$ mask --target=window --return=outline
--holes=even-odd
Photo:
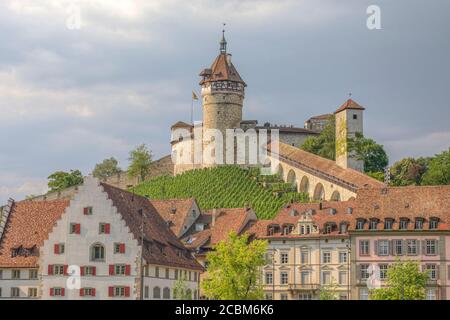
[[[280,300],[288,300],[288,294],[284,293],[281,293],[280,296]]]
[[[53,268],[53,274],[58,275],[64,275],[65,267],[64,265],[54,265]]]
[[[160,299],[161,297],[161,291],[159,287],[154,287],[153,290],[153,298],[156,299]]]
[[[282,286],[283,285],[288,284],[288,273],[286,272],[281,272],[280,277]]]
[[[12,279],[20,279],[21,275],[21,271],[17,269],[13,269],[15,270],[12,270]]]
[[[91,261],[104,261],[105,259],[105,249],[103,245],[98,243],[91,246]]]
[[[372,230],[376,230],[377,228],[378,223],[378,219],[371,219],[370,222],[369,229]]]
[[[38,270],[34,269],[30,269],[29,272],[29,279],[37,279],[38,277]]]
[[[118,264],[114,265],[114,274],[117,275],[125,275],[126,273],[126,265],[122,264]]]
[[[159,278],[159,267],[155,267],[155,277],[158,278]],[[186,277],[183,278],[186,279]]]
[[[357,114],[353,114],[353,119],[356,120],[357,118]]]
[[[269,285],[272,284],[273,284],[273,274],[271,272],[267,272],[266,274],[265,272],[265,283]]]
[[[438,229],[438,227],[439,219],[437,218],[430,218],[429,225],[429,229],[431,230]]]
[[[92,215],[93,213],[93,208],[91,207],[84,207],[83,210],[83,214],[86,215]]]
[[[273,294],[271,293],[265,293],[265,300],[273,300]]]
[[[360,288],[359,295],[359,299],[362,300],[368,300],[369,294],[368,288]]]
[[[129,296],[129,287],[113,287],[113,296],[116,297],[125,297]]]
[[[65,294],[65,289],[60,287],[55,287],[57,288],[50,288],[50,296],[64,296]]]
[[[434,289],[427,289],[426,294],[426,300],[436,300],[436,290]]]
[[[91,276],[95,276],[96,274],[96,267],[92,266],[84,266],[86,267],[82,267],[82,275]]]
[[[69,233],[72,234],[80,234],[80,224],[75,223],[71,223],[70,226],[70,228]]]
[[[150,287],[146,286],[144,288],[144,298],[148,299],[149,297],[149,288]]]
[[[386,264],[380,264],[379,267],[379,276],[380,280],[383,280],[387,279],[387,275],[388,265]]]
[[[339,233],[340,232],[341,234],[345,234],[347,231],[347,223],[341,223],[339,227],[340,227]]]
[[[361,219],[358,219],[356,225],[356,229],[359,230],[363,230],[364,228],[365,220]]]
[[[327,271],[323,271],[325,272],[322,272],[322,284],[326,285],[331,283],[331,272]]]
[[[348,298],[347,294],[343,293],[342,293],[340,294],[339,295],[339,300],[348,300]]]
[[[410,255],[417,255],[418,253],[418,241],[414,239],[408,239],[407,242],[407,254]]]
[[[170,275],[170,271],[169,268],[166,268],[165,271],[165,278],[168,279],[169,279]],[[191,275],[190,272],[189,275]]]
[[[379,240],[378,243],[378,255],[381,256],[385,256],[389,255],[389,240]]]
[[[339,274],[339,284],[342,285],[347,284],[347,272],[345,271],[340,271]]]
[[[0,279],[3,279],[3,270],[0,270]]]
[[[95,296],[95,292],[96,292],[95,288],[81,288],[80,291],[80,296],[88,296],[93,297]]]
[[[347,252],[341,251],[339,253],[339,263],[342,264],[347,263]]]
[[[175,280],[178,280],[178,269],[175,269],[174,272],[174,276]]]
[[[309,252],[307,251],[302,251],[301,254],[301,264],[308,264],[309,262]]]
[[[418,230],[422,230],[423,228],[423,219],[419,218],[417,220],[416,218],[415,225],[415,229]]]
[[[437,271],[437,265],[435,264],[427,264],[426,267],[426,271],[428,271],[429,279],[430,280],[437,280],[438,276]]]
[[[385,219],[384,228],[386,230],[392,230],[393,226],[393,219]]]
[[[308,293],[303,293],[299,294],[299,300],[312,300],[312,294]]]
[[[368,268],[369,270],[369,265],[367,264],[361,264],[360,267],[360,278],[361,280],[365,280],[369,277]]]
[[[20,289],[16,287],[12,287],[11,290],[11,297],[20,297]]]
[[[281,253],[281,263],[283,264],[287,264],[288,262],[288,253]]]
[[[400,222],[399,229],[403,230],[407,230],[408,228],[408,221],[409,223],[408,219],[400,219]]]
[[[322,263],[326,264],[331,263],[331,252],[323,252],[322,259]]]
[[[114,254],[121,254],[125,253],[125,244],[123,243],[115,243],[114,246]]]
[[[170,289],[167,287],[166,286],[163,290],[163,299],[170,299]]]
[[[424,241],[426,241],[425,254],[428,255],[436,255],[437,253],[437,240],[432,239],[428,239]]]
[[[394,239],[396,240],[393,240],[394,251],[394,255],[403,255],[403,240],[399,239]]]
[[[309,284],[310,282],[310,272],[308,271],[302,271],[301,274],[301,284],[306,285],[304,284]]]
[[[370,254],[369,249],[369,240],[360,240],[359,243],[359,250],[360,255],[368,255]]]
[[[65,247],[64,243],[57,243],[59,244],[54,244],[54,254],[60,255],[58,254],[64,254],[65,248]]]
[[[110,232],[110,224],[108,223],[99,223],[99,234],[109,234]]]

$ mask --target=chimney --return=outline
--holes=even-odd
[[[217,209],[215,207],[212,212],[212,221],[211,226],[214,227],[217,213]]]

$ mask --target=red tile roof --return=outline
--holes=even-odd
[[[384,187],[383,183],[360,172],[350,168],[346,169],[339,166],[333,161],[316,155],[281,142],[279,144],[279,158],[281,162],[287,162],[288,164],[310,173],[324,179],[347,188],[355,192],[358,188],[369,187]],[[271,144],[269,144],[268,149],[270,152],[271,148]]]
[[[158,213],[156,209],[147,198],[132,193],[103,183],[101,185],[123,218],[136,239],[141,240],[141,222],[140,209],[145,217],[144,239],[145,243],[144,248],[144,258],[150,264],[166,265],[183,268],[202,270],[202,266],[196,261],[188,250],[183,245],[169,228],[164,220]]]
[[[201,85],[206,82],[219,81],[226,81],[224,80],[230,81],[239,82],[245,85],[245,83],[240,76],[236,69],[232,63],[228,63],[228,58],[226,53],[222,53],[217,56],[210,69],[206,69],[202,71],[201,76],[205,76],[206,74],[210,74],[210,76],[200,82]]]
[[[160,215],[166,222],[170,222],[170,228],[174,234],[179,238],[184,232],[183,226],[184,226],[187,218],[190,213],[190,209],[196,204],[195,199],[191,198],[192,199],[179,199],[157,200],[149,200],[156,209]]]
[[[335,114],[347,109],[361,110],[365,110],[365,108],[360,105],[353,100],[351,99],[349,99],[343,104],[334,112]]]
[[[55,224],[69,204],[69,201],[61,200],[56,200],[52,201],[28,201],[16,202],[13,206],[7,222],[0,246],[0,267],[38,267],[39,249],[44,243]],[[34,247],[34,255],[26,257],[22,255],[12,257],[12,250],[21,247],[26,250]]]

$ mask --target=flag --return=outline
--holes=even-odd
[[[198,100],[198,97],[194,91],[192,91],[192,100]]]

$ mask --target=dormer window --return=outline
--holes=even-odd
[[[291,233],[292,233],[292,232],[294,228],[294,226],[290,224],[286,225],[283,228],[283,235],[287,235]]]
[[[339,233],[344,234],[347,232],[347,223],[342,223],[340,224]]]
[[[364,228],[365,220],[363,219],[358,219],[356,223],[356,230],[363,230]]]
[[[377,226],[379,222],[379,220],[377,219],[372,219],[370,220],[369,229],[372,230],[377,230]]]
[[[386,218],[388,219],[385,219],[384,225],[384,229],[387,230],[392,230],[393,226],[393,224],[394,220],[390,218]]]
[[[422,218],[417,218],[415,221],[415,229],[417,230],[421,230],[423,229],[423,225],[424,221]]]
[[[407,230],[408,228],[408,224],[409,220],[406,218],[402,218],[401,220],[400,218],[400,222],[399,229],[402,230]]]
[[[432,230],[438,229],[439,219],[440,218],[430,218],[429,223],[429,229]]]

